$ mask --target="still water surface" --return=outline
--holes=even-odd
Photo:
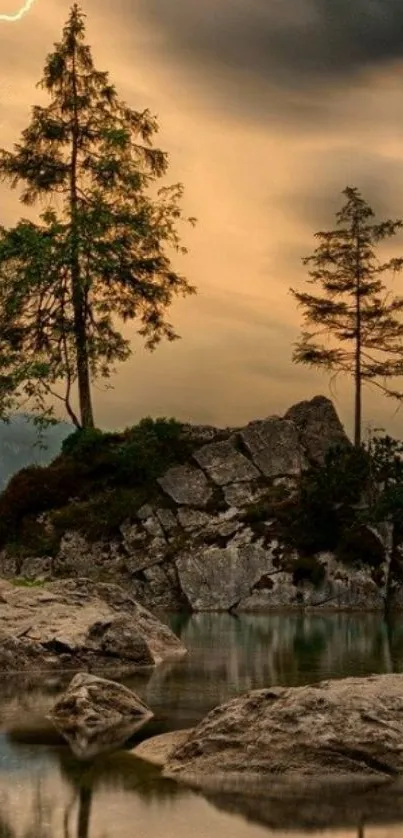
[[[158,770],[138,760],[128,750],[101,757],[89,764],[78,762],[43,720],[63,685],[55,680],[40,687],[9,677],[0,684],[0,838],[215,838],[266,838],[286,834],[227,811],[222,806],[160,777]],[[126,682],[142,696],[156,714],[149,733],[192,726],[213,706],[249,689],[277,684],[299,685],[327,678],[403,671],[403,619],[388,628],[378,616],[354,616],[246,615],[239,618],[206,614],[191,616],[170,616],[169,622],[189,651],[187,658],[138,675]],[[379,838],[399,838],[403,833],[403,820],[400,826],[359,826],[322,831],[321,835]],[[289,837],[303,834],[300,827],[286,833]]]

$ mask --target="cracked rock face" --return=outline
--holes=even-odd
[[[206,547],[194,552],[182,554],[176,561],[176,565],[181,587],[193,609],[199,611],[229,610],[250,594],[252,588],[264,574],[274,573],[271,552],[255,544],[249,544],[242,546]]]
[[[249,459],[235,449],[231,441],[223,441],[204,446],[193,454],[194,458],[215,483],[220,486],[252,480],[257,478],[261,475],[258,470]]]
[[[179,505],[193,506],[197,508],[204,508],[212,496],[212,490],[204,473],[198,468],[188,465],[182,466],[175,466],[169,469],[162,478],[158,478],[158,483],[167,495],[168,495]]]
[[[242,430],[240,434],[243,442],[248,450],[253,461],[262,474],[269,478],[274,478],[280,476],[299,476],[305,461],[296,426],[292,421],[273,416],[261,421],[251,423]]]
[[[403,774],[403,674],[394,674],[320,682],[311,686],[292,688],[275,687],[250,692],[211,711],[169,758],[165,772],[170,776],[185,779],[192,776],[211,778],[218,774],[222,776],[253,774],[299,781],[303,778],[356,778],[389,779]]]

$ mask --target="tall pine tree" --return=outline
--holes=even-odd
[[[403,258],[394,258],[382,263],[378,259],[377,247],[385,240],[395,235],[403,225],[401,220],[374,223],[374,211],[364,200],[356,188],[348,187],[343,192],[347,202],[337,214],[337,227],[333,231],[316,233],[318,245],[313,254],[302,261],[309,267],[309,282],[321,290],[318,295],[290,290],[303,312],[304,324],[312,329],[303,331],[300,340],[296,343],[293,358],[295,362],[353,376],[355,398],[354,423],[354,441],[356,446],[361,445],[362,417],[362,387],[364,383],[373,383],[386,395],[401,399],[403,394],[388,385],[388,380],[403,375],[403,297],[389,294],[382,278],[387,272],[400,271],[403,266]]]
[[[94,426],[91,380],[109,377],[116,361],[126,360],[132,351],[118,324],[135,319],[148,348],[153,349],[163,337],[172,340],[178,337],[165,315],[175,296],[192,294],[196,290],[172,267],[170,255],[174,250],[183,253],[176,224],[183,218],[180,206],[183,192],[181,184],[156,189],[156,182],[167,172],[167,155],[151,144],[158,125],[148,111],[137,112],[119,99],[107,73],[95,70],[90,48],[85,41],[85,17],[77,4],[73,5],[61,39],[47,59],[41,86],[50,96],[48,107],[34,106],[31,122],[12,152],[2,150],[0,157],[0,177],[14,188],[23,183],[22,203],[33,206],[43,199],[46,207],[37,225],[23,219],[13,230],[0,229],[0,400],[8,404],[17,393],[36,398],[42,410],[49,394],[58,395],[57,384],[62,379],[66,385],[63,400],[72,420],[80,427]],[[78,386],[79,416],[72,408],[71,393],[76,381]]]

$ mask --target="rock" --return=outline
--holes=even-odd
[[[266,494],[267,490],[267,486],[260,486],[251,482],[244,482],[242,483],[235,483],[223,487],[224,498],[228,506],[239,509],[243,507],[256,502]]]
[[[243,442],[250,453],[252,460],[262,474],[269,478],[274,478],[280,476],[296,476],[300,475],[304,460],[296,426],[292,421],[273,416],[264,420],[253,422],[248,425],[242,430],[240,435]]]
[[[133,755],[156,766],[163,767],[167,762],[172,753],[187,740],[193,729],[189,729],[167,732],[144,740],[131,751]]]
[[[212,490],[204,474],[200,469],[187,465],[171,467],[163,477],[158,479],[158,482],[161,487],[177,504],[181,505],[199,507],[204,508],[212,496]]]
[[[176,517],[174,513],[170,509],[166,508],[157,508],[155,511],[156,515],[166,534],[169,535],[178,528],[178,522]]]
[[[187,531],[198,530],[208,525],[212,521],[212,516],[202,511],[189,509],[185,507],[178,510],[178,520],[181,526]]]
[[[197,462],[218,486],[252,480],[257,478],[261,475],[254,465],[242,454],[236,450],[232,441],[225,441],[208,444],[202,447],[192,455]]]
[[[274,687],[250,692],[214,709],[194,730],[184,744],[174,751],[167,763],[166,774],[174,778],[209,777],[216,775],[267,775],[301,782],[302,778],[349,778],[390,779],[403,773],[403,675],[375,675],[364,678],[351,678],[322,682],[309,686],[293,688]]]
[[[134,732],[145,724],[154,714],[137,695],[126,687],[115,682],[84,673],[79,673],[74,677],[66,691],[57,701],[48,716],[59,731],[69,743],[74,754],[79,758],[90,758],[98,754],[121,746]]]
[[[171,631],[118,586],[92,582],[88,580],[67,580],[36,587],[16,586],[3,580],[0,584],[1,612],[0,617],[0,668],[9,671],[33,667],[51,670],[86,668],[130,673],[140,666],[149,666],[185,653],[184,647]]]
[[[326,397],[319,395],[310,400],[300,402],[290,408],[285,415],[285,419],[292,420],[298,430],[300,440],[309,460],[314,463],[323,463],[326,455],[330,448],[336,446],[347,447],[352,446],[342,425],[332,402]]]
[[[181,586],[192,608],[198,611],[206,611],[227,610],[234,607],[241,600],[249,595],[255,583],[265,574],[275,572],[271,552],[256,544],[250,544],[245,546],[207,547],[181,554],[175,561]]]

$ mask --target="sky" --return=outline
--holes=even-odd
[[[132,325],[134,355],[118,369],[111,391],[97,386],[94,392],[97,425],[111,428],[132,425],[145,415],[168,416],[198,423],[236,426],[273,414],[282,414],[292,403],[322,393],[332,398],[349,432],[352,424],[352,385],[346,377],[331,386],[325,374],[292,364],[292,346],[300,331],[301,317],[288,288],[302,289],[307,275],[301,260],[315,247],[314,232],[332,227],[346,185],[358,187],[380,217],[403,217],[403,6],[400,0],[205,0],[84,0],[88,36],[97,69],[108,70],[121,96],[135,109],[149,108],[159,119],[158,145],[169,153],[170,165],[166,183],[181,181],[185,187],[184,209],[199,220],[195,230],[184,226],[182,238],[190,253],[175,259],[175,265],[198,289],[198,295],[175,303],[169,315],[182,340],[161,346],[152,354],[145,351]],[[42,99],[35,85],[41,77],[46,56],[59,37],[70,8],[70,0],[37,0],[19,23],[0,22],[0,146],[10,149],[28,122],[31,106]],[[364,398],[364,422],[403,437],[403,410],[369,389]],[[8,224],[29,213],[5,184],[0,186],[2,223]],[[24,0],[0,0],[0,15],[15,13]],[[396,240],[397,253],[403,253],[403,236]],[[394,282],[397,293],[403,278]]]

